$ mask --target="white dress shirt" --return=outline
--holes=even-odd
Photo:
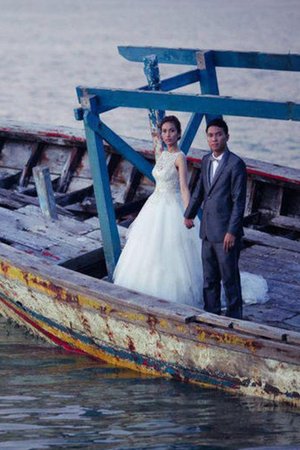
[[[215,173],[220,162],[223,156],[223,152],[222,154],[217,157],[215,157],[212,153],[211,157],[212,159],[211,170],[211,180],[213,180]]]

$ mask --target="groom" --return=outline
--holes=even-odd
[[[246,198],[246,167],[244,161],[229,150],[227,144],[229,137],[227,124],[223,119],[217,118],[208,123],[206,130],[208,144],[212,153],[203,157],[201,175],[184,215],[186,228],[194,227],[193,221],[202,203],[203,213],[201,222],[200,235],[202,242],[202,255],[204,280],[203,289],[204,309],[209,312],[221,315],[221,304],[220,297],[222,281],[226,297],[226,316],[242,319],[242,302],[240,278],[238,263],[243,232],[242,224]]]

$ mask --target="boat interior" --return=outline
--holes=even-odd
[[[23,124],[5,124],[0,125],[0,241],[50,263],[60,265],[96,278],[106,278],[107,273],[88,157],[84,135],[79,130],[27,126]],[[246,306],[245,311],[249,320],[300,331],[300,310],[299,306],[300,286],[300,178],[297,170],[245,158],[248,174],[247,203],[244,220],[245,230],[244,243],[240,262],[241,270],[265,276],[269,289],[269,300],[264,304]],[[110,146],[106,145],[106,159],[121,245],[125,240],[128,227],[154,188],[153,184]],[[42,214],[33,173],[34,166],[47,166],[50,172],[58,219],[51,219]],[[190,190],[194,188],[201,170],[201,159],[205,151],[191,149],[188,160]],[[150,143],[134,141],[133,146],[153,165],[153,155]]]

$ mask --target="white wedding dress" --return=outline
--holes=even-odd
[[[127,240],[116,267],[113,278],[115,284],[143,293],[182,304],[185,304],[202,308],[202,290],[203,280],[202,275],[201,242],[199,235],[200,222],[198,218],[195,219],[195,228],[187,229],[184,224],[184,208],[181,197],[178,173],[175,164],[179,152],[171,153],[167,151],[162,151],[152,172],[156,182],[156,186],[153,193],[148,199],[128,231]],[[267,298],[267,286],[265,281],[261,276],[241,272],[243,300],[247,303],[264,302]]]

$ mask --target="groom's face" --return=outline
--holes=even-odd
[[[223,128],[216,126],[212,126],[208,128],[207,133],[207,138],[208,144],[211,150],[216,156],[222,154],[224,151],[226,147],[229,137],[228,133],[227,135],[223,129]]]

